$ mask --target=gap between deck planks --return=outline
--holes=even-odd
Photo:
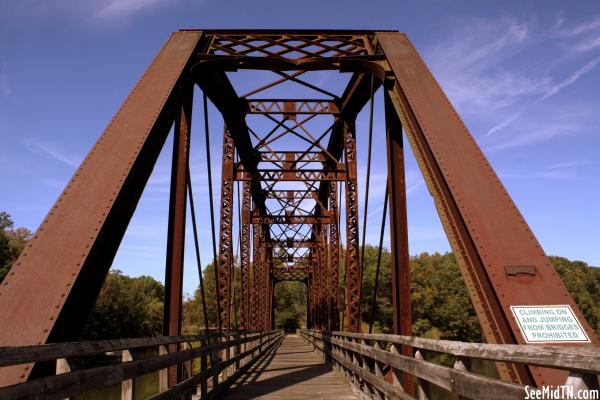
[[[310,399],[314,400],[323,399],[357,399],[351,389],[349,384],[328,365],[324,363],[322,356],[318,353],[312,351],[312,347],[296,334],[287,335],[282,343],[260,360],[227,391],[222,394],[221,398],[230,400],[253,399]]]

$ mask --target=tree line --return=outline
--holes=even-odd
[[[413,314],[413,335],[427,338],[480,342],[484,341],[483,334],[453,253],[422,253],[411,257],[410,261],[412,310]],[[82,338],[89,339],[154,336],[162,334],[162,322],[164,285],[150,276],[128,277],[118,270],[112,270],[108,275],[82,334]],[[562,257],[551,256],[550,260],[587,320],[600,337],[600,268],[593,267],[582,261],[572,261]],[[275,285],[274,302],[276,327],[290,330],[306,326],[306,285],[302,282],[282,282]],[[32,234],[24,228],[16,228],[8,213],[0,213],[0,282],[4,277]],[[392,326],[391,271],[391,253],[383,248],[381,264],[374,325],[374,332],[391,332]],[[363,276],[361,312],[362,331],[367,331],[373,298],[378,247],[367,245],[365,249]],[[184,334],[202,333],[205,325],[199,288],[194,293],[187,295],[183,305],[182,321]],[[213,264],[208,264],[203,272],[206,303],[209,326],[216,326],[217,306]],[[232,327],[239,328],[239,267],[234,267],[235,278],[233,290]],[[342,261],[340,283],[340,299],[343,307],[343,258]]]

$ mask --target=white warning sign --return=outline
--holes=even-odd
[[[569,305],[552,305],[550,306],[510,306],[511,310],[517,321],[522,334],[527,343],[590,342],[590,340]]]

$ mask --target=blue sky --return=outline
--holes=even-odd
[[[17,225],[35,230],[78,165],[171,31],[183,28],[307,28],[396,29],[408,34],[475,137],[548,254],[560,255],[600,265],[600,73],[600,2],[518,1],[512,2],[450,1],[410,2],[388,1],[283,1],[93,0],[84,2],[64,0],[0,0],[0,210],[9,211]],[[132,275],[147,274],[163,280],[171,142],[167,143],[113,265]],[[450,250],[414,158],[407,156],[410,253]],[[201,103],[196,101],[191,163],[202,239],[202,257],[205,264],[212,260],[209,231],[203,133],[201,126]],[[377,242],[385,178],[385,159],[375,156],[369,207],[367,242]],[[189,234],[186,258],[185,290],[192,293],[198,281]],[[383,154],[381,96],[375,97],[375,154]],[[366,144],[367,117],[364,112],[357,123],[359,138]],[[360,183],[364,187],[365,147],[359,147]],[[220,138],[215,134],[212,139],[213,161],[219,159]],[[210,110],[212,132],[217,133],[220,120],[215,109]],[[220,167],[214,162],[215,180],[218,184]]]

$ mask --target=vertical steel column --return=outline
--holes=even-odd
[[[270,272],[273,262],[272,257],[272,250],[268,247],[266,245],[266,240],[262,242],[265,243],[263,247],[264,259],[262,271],[263,271],[262,278],[262,285],[261,289],[263,293],[263,325],[262,329],[266,330],[270,328],[271,311],[270,309],[271,299]],[[263,229],[265,239],[267,229]]]
[[[261,226],[259,231],[258,268],[258,284],[257,288],[258,300],[258,313],[257,324],[259,330],[264,330],[266,325],[266,320],[265,316],[266,312],[265,301],[268,289],[265,284],[266,255],[265,238],[264,226]]]
[[[331,212],[334,222],[330,225],[329,246],[329,266],[330,276],[329,287],[330,291],[329,298],[329,313],[331,320],[331,330],[336,331],[340,329],[339,312],[338,305],[339,307],[339,227],[337,223],[338,219],[337,197],[337,182],[330,182],[329,186],[329,211]]]
[[[193,93],[193,82],[185,82],[183,101],[176,118],[174,133],[171,179],[166,262],[163,332],[164,336],[176,336],[181,335],[182,293],[184,258],[186,214],[187,194],[186,180],[189,156],[189,150]],[[181,366],[173,366],[168,369],[168,380],[169,386],[174,386],[181,380],[182,376]],[[178,344],[170,344],[169,352],[176,352]]]
[[[312,330],[313,326],[313,319],[312,298],[313,300],[312,287],[313,283],[312,282],[312,271],[309,269],[307,281],[307,328]]]
[[[397,335],[412,336],[412,323],[410,273],[407,224],[406,196],[402,128],[401,122],[389,96],[386,91],[385,96],[386,142],[387,146],[390,231],[391,255],[392,286],[393,320],[393,333]],[[408,374],[402,374],[404,388],[409,391],[412,386],[412,377]],[[401,346],[401,354],[412,358],[412,349],[408,346]]]
[[[249,328],[250,316],[249,314],[250,310],[249,275],[250,273],[250,249],[251,245],[250,238],[250,204],[251,200],[250,195],[250,184],[247,180],[243,182],[242,204],[241,217],[242,217],[241,232],[241,264],[240,305],[240,327],[243,331]]]
[[[259,329],[259,320],[260,310],[259,312],[260,304],[259,288],[260,276],[260,229],[262,228],[257,224],[253,226],[253,253],[252,270],[253,274],[252,279],[251,312],[252,320],[251,318],[250,325],[251,329],[255,330]]]
[[[234,143],[229,131],[226,127],[223,137],[222,178],[221,199],[218,264],[217,288],[219,295],[219,300],[218,309],[221,324],[220,329],[224,331],[230,331],[230,304],[231,270],[232,232],[233,214],[234,174]]]
[[[321,284],[321,302],[319,306],[320,307],[322,319],[321,324],[321,329],[327,330],[331,330],[331,325],[329,311],[329,296],[330,292],[329,287],[327,253],[327,225],[323,224],[320,228],[319,247],[319,259],[321,278],[320,276]]]
[[[314,236],[315,246],[311,252],[311,261],[313,265],[313,322],[316,329],[322,329],[321,307],[322,293],[321,289],[322,281],[321,277],[320,252],[320,232],[321,226],[315,223],[314,228]]]
[[[356,148],[355,125],[354,121],[345,121],[344,138],[344,152],[346,167],[346,243],[346,288],[345,292],[346,302],[346,329],[351,332],[359,332],[360,328],[360,313],[361,275],[359,259],[359,225],[358,206],[357,181]]]

